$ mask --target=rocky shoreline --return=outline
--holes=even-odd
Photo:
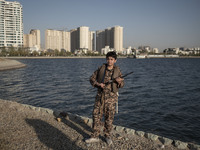
[[[101,134],[100,141],[99,143],[87,144],[84,141],[85,139],[90,137],[92,131],[91,127],[92,123],[92,119],[85,117],[65,112],[60,112],[54,111],[50,109],[38,107],[30,106],[32,105],[20,104],[18,103],[0,99],[0,150],[13,149],[51,149],[62,150],[66,149],[83,150],[83,149],[92,150],[94,149],[99,150],[104,149],[108,150],[113,149],[118,150],[157,150],[161,149],[168,150],[176,150],[181,149],[190,150],[200,150],[200,146],[191,143],[187,143],[158,136],[150,133],[146,133],[142,131],[136,131],[133,129],[126,128],[119,126],[114,126],[112,134],[113,144],[109,148],[107,145],[103,137],[103,131]]]
[[[21,68],[26,66],[26,65],[18,61],[10,59],[0,58],[0,71],[8,70],[13,69]]]

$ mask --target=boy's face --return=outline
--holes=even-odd
[[[107,60],[107,65],[110,66],[114,66],[114,64],[115,64],[117,60],[116,59],[112,57],[109,57],[105,60]]]

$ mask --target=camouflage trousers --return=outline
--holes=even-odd
[[[100,134],[101,129],[102,125],[104,127],[104,131],[105,137],[110,137],[110,134],[112,130],[113,125],[112,125],[114,118],[115,113],[115,109],[117,98],[117,94],[110,92],[111,93],[98,92],[96,97],[93,112],[93,133],[92,137],[98,137]],[[104,113],[104,122],[102,122],[103,116]]]

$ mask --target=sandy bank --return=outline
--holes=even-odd
[[[25,67],[26,65],[20,62],[15,60],[9,59],[0,58],[0,71],[12,69],[15,69]]]
[[[71,114],[70,113],[62,115],[58,112],[43,108],[20,104],[19,103],[2,100],[0,98],[0,150],[9,149],[30,149],[32,150],[37,149],[72,150],[72,149],[77,150],[87,149],[90,150],[99,150],[104,149],[108,150],[113,149],[117,150],[120,149],[126,150],[130,149],[139,150],[157,150],[161,149],[168,150],[176,150],[181,148],[179,144],[172,144],[173,140],[169,140],[167,144],[167,142],[163,143],[160,141],[158,136],[147,134],[141,131],[136,131],[118,126],[115,126],[113,130],[112,137],[114,143],[112,146],[108,147],[104,140],[103,135],[99,143],[87,144],[83,141],[87,138],[91,136],[91,119]],[[196,145],[187,144],[184,149],[188,150],[191,146],[194,150]],[[61,118],[61,122],[56,120],[57,117]]]

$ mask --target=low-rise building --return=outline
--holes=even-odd
[[[127,47],[129,48],[124,49],[122,54],[125,55],[132,55],[133,53],[131,46]]]
[[[195,55],[200,54],[200,47],[190,48],[181,47],[179,48],[168,48],[163,51],[165,54],[172,54],[187,55]]]
[[[159,53],[159,49],[157,48],[153,48],[153,53],[155,54]]]
[[[101,49],[101,53],[102,55],[106,55],[107,53],[111,51],[115,51],[115,49],[113,48],[108,47],[110,46],[104,46],[106,47]]]

